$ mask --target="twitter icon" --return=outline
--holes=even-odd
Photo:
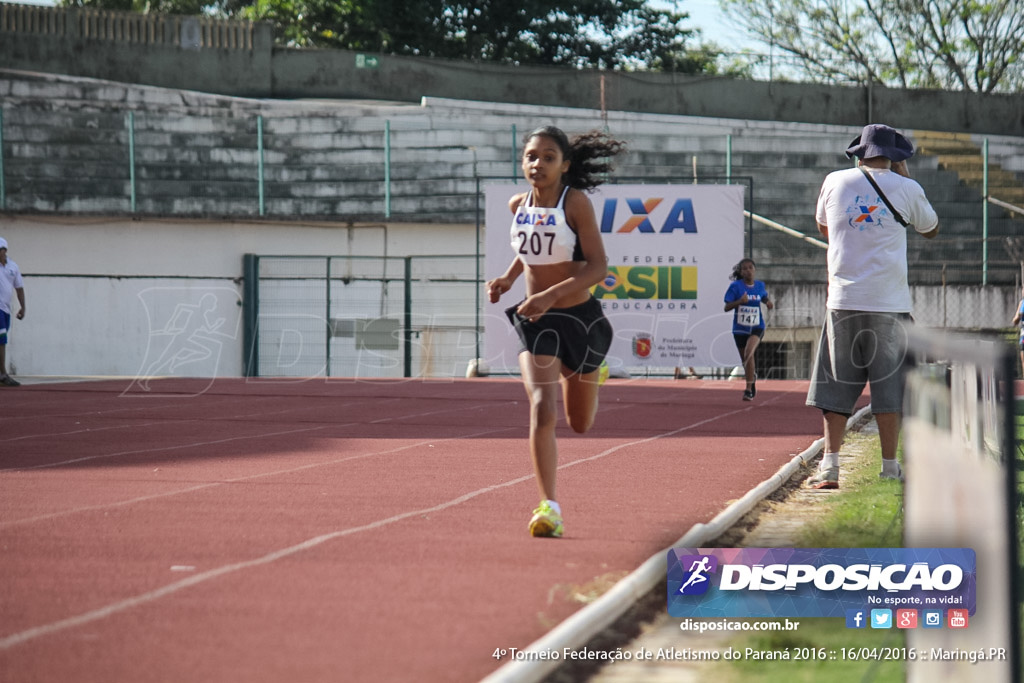
[[[875,629],[892,629],[892,611],[889,609],[871,609],[871,627]]]

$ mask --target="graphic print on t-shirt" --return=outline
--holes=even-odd
[[[857,195],[854,200],[853,204],[846,209],[849,225],[862,231],[880,224],[882,216],[890,215],[879,198],[870,199],[866,196]]]

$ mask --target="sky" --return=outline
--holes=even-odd
[[[723,48],[727,47],[737,52],[745,48],[759,53],[765,49],[746,36],[745,32],[731,23],[726,14],[721,11],[718,0],[683,0],[676,2],[669,0],[651,0],[650,4],[654,7],[671,9],[673,5],[678,5],[679,11],[689,14],[689,19],[686,23],[687,27],[700,28],[702,40],[716,43]]]

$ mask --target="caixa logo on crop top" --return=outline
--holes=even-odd
[[[668,551],[667,582],[668,613],[674,617],[816,617],[843,616],[849,608],[865,611],[875,608],[945,609],[956,608],[973,615],[976,608],[976,559],[974,551],[968,548],[877,548],[855,549],[676,548]]]
[[[632,232],[645,233],[672,233],[676,231],[687,233],[698,233],[692,200],[688,198],[678,198],[664,217],[652,215],[665,199],[659,198],[640,199],[636,198],[605,198],[600,227],[601,233],[628,233]],[[616,216],[620,202],[629,212],[628,217],[616,228]]]

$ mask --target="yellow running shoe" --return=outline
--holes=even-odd
[[[533,511],[533,516],[530,521],[529,525],[529,529],[531,536],[538,537],[553,537],[557,538],[563,536],[563,522],[561,514],[552,509],[548,501],[544,500],[540,504],[538,508]]]
[[[602,360],[602,361],[599,367],[598,383],[599,387],[606,383],[610,373],[610,369],[608,365],[606,360]]]

